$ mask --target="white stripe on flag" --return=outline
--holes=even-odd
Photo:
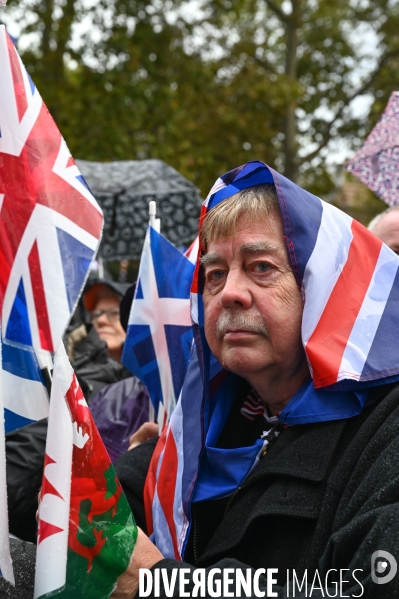
[[[165,558],[176,559],[173,550],[173,544],[168,525],[161,505],[157,494],[155,491],[153,503],[153,517],[154,531],[156,531],[156,545]]]
[[[210,197],[218,191],[226,187],[226,185],[222,179],[220,178],[219,177],[211,189],[204,203],[205,206],[208,206],[209,201]]]
[[[67,359],[64,347],[61,341],[55,357],[50,406],[49,422],[46,446],[46,455],[54,462],[47,465],[44,472],[44,476],[62,497],[49,493],[43,495],[40,507],[40,520],[57,527],[62,530],[38,540],[34,597],[36,598],[61,588],[65,585],[67,560],[69,521],[73,441],[73,427],[70,414],[65,399],[65,395],[72,382],[72,369]],[[43,487],[45,489],[45,480]]]
[[[3,395],[3,382],[1,374],[2,370],[0,367],[0,415],[1,419],[0,428],[0,569],[4,578],[12,584],[15,584],[11,557],[10,555],[8,517],[7,490],[6,481],[6,468],[5,445],[4,418]],[[0,364],[2,363],[1,340],[0,342]]]
[[[102,210],[89,190],[84,184],[80,182],[78,178],[81,174],[78,168],[75,164],[67,166],[69,160],[72,156],[63,138],[60,138],[60,149],[52,170],[56,174],[69,184],[73,188],[74,188],[81,194],[97,209],[100,214],[102,214]]]
[[[148,228],[143,250],[140,266],[139,279],[144,299],[134,299],[129,318],[129,325],[146,325],[150,327],[159,373],[162,391],[163,407],[166,413],[168,422],[176,402],[168,347],[165,329],[166,325],[191,326],[189,307],[189,299],[167,298],[159,297],[157,284],[150,244],[150,228]],[[158,417],[163,417],[161,412]]]
[[[305,345],[314,331],[337,281],[346,262],[350,245],[353,237],[351,230],[352,218],[321,200],[323,210],[321,222],[315,246],[306,266],[304,276],[304,285],[306,293],[302,325],[302,338]]]
[[[193,243],[191,245],[186,252],[185,255],[191,263],[195,265],[197,260],[199,247],[199,236],[197,236]]]
[[[190,310],[191,318],[194,323],[199,324],[198,305],[198,294],[196,293],[191,293],[190,296]]]
[[[48,417],[49,411],[49,403],[46,390],[41,382],[23,378],[15,375],[3,370],[3,391],[4,407],[17,414],[28,419],[36,421]]]
[[[398,270],[398,259],[389,248],[383,244],[380,253],[372,278],[360,310],[349,338],[343,355],[338,375],[338,381],[347,378],[359,379],[362,372],[375,336]],[[350,377],[347,373],[353,373]]]
[[[173,435],[176,449],[177,459],[177,471],[173,505],[174,523],[179,553],[181,553],[184,538],[182,538],[182,531],[185,518],[182,501],[182,484],[184,464],[183,445],[183,435],[179,433],[183,430],[183,414],[181,400],[180,398],[174,411],[169,434]]]
[[[20,65],[22,75],[27,92],[28,107],[20,122],[15,96],[15,91],[10,59],[8,50],[6,32],[4,25],[0,25],[0,66],[1,96],[2,100],[0,108],[1,131],[0,142],[0,152],[16,156],[20,155],[33,126],[37,119],[43,104],[39,93],[36,88],[32,94],[25,69],[17,52],[13,53]]]

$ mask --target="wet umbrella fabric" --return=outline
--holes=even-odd
[[[157,216],[161,218],[161,233],[177,246],[189,245],[197,235],[199,214],[202,201],[196,186],[181,175],[173,168],[161,160],[155,160],[119,161],[104,163],[78,160],[77,163],[92,192],[103,209],[105,223],[100,251],[104,260],[140,259],[149,218],[148,205],[151,200],[157,201]]]
[[[392,92],[388,104],[379,121],[370,134],[361,148],[346,166],[347,170],[378,195],[383,201],[392,206],[399,203],[399,92]]]

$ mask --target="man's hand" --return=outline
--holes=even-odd
[[[139,568],[145,568],[150,569],[158,562],[163,559],[163,556],[153,543],[149,539],[142,530],[138,527],[138,536],[130,564],[125,572],[118,577],[116,588],[109,599],[133,599],[138,590],[139,582]]]
[[[144,442],[159,435],[159,431],[158,426],[156,423],[149,422],[145,422],[130,438],[130,444],[128,450],[130,450]]]

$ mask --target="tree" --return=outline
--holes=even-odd
[[[373,98],[378,92],[378,82],[383,72],[389,89],[394,89],[399,84],[396,66],[399,55],[399,39],[397,34],[399,22],[399,2],[384,0],[366,0],[362,2],[343,0],[263,0],[257,2],[219,0],[212,3],[213,11],[208,20],[220,30],[225,30],[225,47],[229,47],[224,59],[226,63],[235,64],[239,55],[242,64],[255,63],[259,65],[259,76],[267,79],[278,88],[284,107],[277,138],[280,143],[278,163],[289,178],[300,181],[320,192],[326,192],[331,185],[330,175],[326,167],[329,155],[339,143],[355,148],[369,129],[368,113],[362,114],[354,107],[355,100]],[[228,42],[233,36],[237,41],[229,46]]]
[[[212,0],[202,0],[194,14],[187,12],[187,0],[19,0],[9,0],[9,21],[14,14],[20,14],[21,42],[29,35],[33,36],[30,45],[20,44],[23,58],[75,156],[95,160],[163,158],[196,183],[205,194],[218,175],[249,159],[262,159],[315,192],[324,195],[334,188],[334,162],[342,161],[343,152],[357,147],[370,128],[377,111],[391,90],[398,86],[397,65],[399,58],[399,0]],[[355,110],[358,99],[374,104],[372,112]]]

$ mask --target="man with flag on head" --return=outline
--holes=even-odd
[[[399,555],[399,347],[397,340],[399,312],[399,258],[373,234],[350,217],[302,189],[257,160],[235,169],[218,179],[203,206],[200,222],[201,247],[192,286],[191,311],[197,352],[191,359],[179,401],[162,436],[139,445],[116,462],[117,473],[141,531],[129,570],[121,576],[113,597],[118,599],[135,597],[141,577],[139,597],[213,596],[292,597],[359,596],[397,598],[397,562]]]

